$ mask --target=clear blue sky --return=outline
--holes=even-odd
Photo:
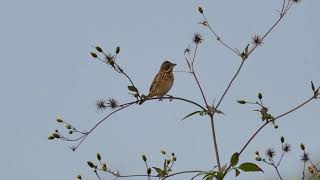
[[[60,117],[82,129],[88,129],[107,113],[97,113],[94,102],[100,98],[114,97],[121,102],[130,100],[126,87],[128,83],[125,79],[117,75],[107,66],[92,60],[89,53],[94,45],[99,45],[107,51],[114,51],[116,46],[121,46],[120,63],[133,78],[140,90],[146,93],[153,78],[163,60],[169,58],[178,65],[177,70],[186,70],[183,52],[195,32],[201,33],[205,39],[199,50],[196,68],[205,92],[210,100],[220,97],[239,64],[240,60],[220,45],[209,31],[197,24],[201,19],[196,6],[202,5],[210,22],[225,41],[239,49],[243,49],[253,34],[263,34],[277,18],[281,0],[265,1],[250,0],[242,1],[144,1],[94,0],[89,1],[63,0],[50,1],[36,0],[22,1],[13,0],[0,2],[0,38],[1,60],[0,73],[1,91],[0,95],[1,123],[0,140],[1,138],[0,159],[1,179],[28,179],[39,180],[74,179],[77,174],[81,173],[85,179],[95,179],[85,162],[95,158],[96,152],[100,152],[111,168],[117,169],[124,174],[144,173],[144,165],[140,154],[147,154],[153,166],[161,165],[159,150],[164,149],[177,154],[176,170],[207,169],[213,165],[213,156],[211,134],[208,119],[195,117],[181,123],[180,119],[189,112],[195,110],[192,106],[180,102],[162,103],[148,102],[141,106],[136,106],[114,116],[104,123],[92,133],[78,151],[73,153],[68,149],[69,143],[47,141],[48,134],[57,127],[55,119]],[[253,107],[239,105],[235,101],[242,98],[255,100],[257,93],[262,91],[266,103],[272,113],[279,114],[300,103],[311,95],[310,79],[319,85],[319,45],[320,39],[319,12],[320,1],[310,0],[295,6],[266,40],[262,48],[257,49],[247,62],[221,107],[227,116],[219,116],[216,122],[219,148],[222,162],[228,162],[231,154],[239,149],[260,124],[259,115],[252,111]],[[241,158],[240,162],[253,161],[255,150],[263,151],[270,146],[279,149],[279,139],[283,134],[293,147],[293,151],[284,159],[284,165],[280,169],[285,177],[289,179],[301,170],[299,143],[304,142],[311,157],[315,161],[320,159],[319,152],[318,131],[320,126],[319,101],[310,103],[302,109],[282,119],[277,130],[271,126],[265,129],[250,145]],[[175,73],[176,81],[170,94],[189,98],[202,103],[202,100],[191,76],[183,73]],[[260,179],[259,174],[250,174],[242,173],[239,179]],[[262,165],[267,178],[275,176],[275,172],[269,167]],[[187,178],[181,176],[173,179],[181,180]],[[233,179],[232,172],[227,179]]]

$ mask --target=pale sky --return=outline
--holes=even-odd
[[[252,35],[265,33],[276,20],[282,1],[277,0],[267,1],[258,0],[235,1],[169,1],[80,0],[57,0],[53,1],[35,0],[24,1],[14,0],[9,1],[1,0],[0,5],[0,38],[1,60],[0,73],[1,91],[0,95],[1,123],[0,140],[1,138],[0,159],[1,179],[19,180],[23,179],[38,180],[75,179],[79,173],[87,180],[96,178],[86,163],[87,160],[95,160],[96,153],[100,152],[110,168],[119,170],[121,174],[140,174],[146,171],[140,155],[146,154],[150,160],[150,166],[159,166],[162,162],[161,149],[176,153],[178,161],[173,169],[178,171],[195,169],[208,170],[214,165],[210,124],[208,119],[196,116],[181,122],[180,119],[197,108],[181,102],[147,102],[141,106],[134,106],[114,116],[99,126],[87,139],[76,152],[72,152],[68,147],[74,144],[57,141],[48,141],[47,137],[55,128],[60,128],[55,121],[58,116],[73,124],[80,129],[88,130],[110,111],[97,112],[95,108],[96,99],[114,97],[123,103],[132,99],[127,90],[128,81],[114,72],[107,66],[92,59],[89,54],[93,46],[99,45],[107,52],[114,52],[117,45],[121,47],[118,63],[125,69],[142,92],[147,93],[151,82],[161,63],[167,58],[178,64],[175,70],[186,70],[183,51],[191,42],[194,33],[201,33],[205,41],[199,47],[196,70],[205,92],[209,100],[219,99],[240,63],[240,59],[219,44],[208,30],[197,23],[202,19],[196,8],[202,5],[210,23],[222,38],[234,48],[243,49],[251,40]],[[320,86],[319,74],[320,2],[316,0],[303,0],[300,4],[293,6],[289,13],[264,42],[263,46],[257,49],[248,60],[220,107],[226,116],[216,116],[217,137],[222,164],[229,162],[230,156],[241,148],[254,131],[262,124],[259,114],[253,111],[256,107],[237,104],[237,99],[246,99],[255,101],[258,91],[263,93],[265,105],[269,107],[271,113],[278,115],[294,107],[311,96],[310,80]],[[271,125],[264,129],[249,146],[241,157],[240,162],[254,161],[254,152],[259,149],[263,154],[266,149],[270,147],[280,150],[280,137],[284,136],[294,149],[286,156],[280,169],[286,180],[296,175],[301,176],[302,163],[300,159],[301,151],[298,144],[304,143],[314,163],[320,160],[319,150],[320,146],[317,137],[320,125],[319,116],[319,100],[312,102],[301,109],[283,118],[278,122],[279,128],[275,129]],[[183,73],[175,73],[175,83],[170,94],[191,99],[203,103],[195,82],[190,75]],[[258,163],[265,172],[263,176],[259,173],[241,173],[239,180],[277,177],[275,171],[269,166]],[[191,176],[177,176],[171,179],[184,180]],[[234,179],[233,171],[226,179]],[[108,180],[112,176],[101,176]]]

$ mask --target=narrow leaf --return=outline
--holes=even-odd
[[[197,111],[193,112],[184,117],[182,120],[184,120],[189,117],[201,112],[202,111]]]
[[[248,162],[246,163],[241,164],[238,168],[245,172],[250,172],[259,171],[263,172],[263,170],[257,165],[253,163]]]
[[[311,80],[311,85],[312,91],[315,91],[315,87],[312,81]]]
[[[128,86],[128,90],[135,92],[137,92],[138,91],[136,87],[134,86]]]

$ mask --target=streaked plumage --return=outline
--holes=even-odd
[[[176,64],[170,62],[170,61],[167,61],[163,62],[158,73],[155,77],[151,85],[149,90],[149,94],[147,96],[148,98],[156,96],[157,97],[161,97],[167,94],[172,87],[174,82],[174,80],[173,69]]]

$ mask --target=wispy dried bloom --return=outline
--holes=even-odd
[[[107,103],[107,107],[111,107],[109,108],[114,109],[118,107],[119,106],[118,101],[112,98],[109,98]]]
[[[301,155],[301,160],[304,162],[310,161],[308,160],[310,159],[308,153],[304,152],[302,156]]]
[[[115,56],[111,54],[109,54],[105,56],[106,60],[106,64],[107,63],[113,66],[114,64]]]
[[[256,35],[252,36],[251,40],[252,38],[252,43],[258,46],[258,45],[262,46],[263,42],[262,43],[262,39],[259,35]]]
[[[204,21],[199,22],[198,24],[205,26],[208,26],[208,22],[204,20]]]
[[[189,46],[188,49],[187,47],[184,51],[184,54],[190,54],[191,50]]]
[[[196,33],[193,38],[193,42],[196,44],[198,44],[202,43],[203,40],[201,34],[197,33]]]
[[[287,143],[285,143],[283,147],[283,151],[287,153],[291,150],[291,145]]]
[[[96,101],[96,105],[97,109],[102,111],[106,109],[107,108],[106,101],[104,99],[100,99]]]
[[[267,149],[266,154],[266,156],[270,159],[272,159],[276,154],[276,153],[272,148],[268,148],[270,149]]]

